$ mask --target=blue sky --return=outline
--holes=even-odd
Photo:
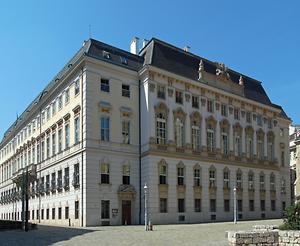
[[[263,82],[264,87],[272,101],[283,106],[286,112],[295,123],[300,123],[300,115],[298,93],[300,86],[300,56],[300,1],[261,0],[243,1],[238,0],[194,1],[164,1],[137,1],[75,0],[15,1],[1,1],[0,12],[0,69],[1,73],[0,82],[0,140],[6,130],[16,118],[38,94],[81,46],[83,40],[89,38],[89,25],[91,25],[92,37],[127,50],[132,37],[137,35],[141,39],[155,37],[180,47],[189,45],[193,53],[214,61],[223,62],[231,68]]]

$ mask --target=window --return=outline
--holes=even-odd
[[[178,212],[180,213],[184,213],[185,211],[185,199],[178,199]]]
[[[128,165],[124,165],[123,168],[123,184],[125,185],[129,185],[130,183],[130,166]]]
[[[55,130],[52,134],[52,155],[54,156],[56,153],[56,134]]]
[[[121,56],[120,59],[122,64],[127,65],[128,65],[128,63],[127,58]]]
[[[226,117],[227,115],[227,105],[223,104],[221,104],[221,115]]]
[[[226,212],[230,212],[230,200],[228,199],[224,199],[224,211]]]
[[[80,88],[79,79],[78,79],[74,82],[75,90],[74,88],[75,96],[79,94],[80,90]]]
[[[201,173],[200,168],[195,168],[194,171],[194,186],[198,187],[201,186]]]
[[[76,189],[77,188],[80,186],[80,182],[79,178],[80,176],[79,169],[79,165],[78,163],[74,165],[73,181],[73,185]]]
[[[216,212],[216,199],[210,199],[210,212]]]
[[[183,93],[181,91],[177,91],[176,89],[175,96],[175,102],[181,104],[183,104]]]
[[[41,209],[41,220],[44,220],[44,209]]]
[[[267,121],[268,123],[268,128],[271,129],[272,129],[272,119],[269,118]]]
[[[110,217],[110,201],[108,200],[101,200],[101,219],[109,219]]]
[[[265,200],[261,200],[260,203],[260,205],[261,211],[265,211]]]
[[[165,99],[165,93],[166,89],[165,86],[161,85],[157,85],[157,97],[161,99]]]
[[[241,140],[240,136],[236,133],[235,134],[235,140],[234,144],[235,156],[241,156]]]
[[[286,184],[285,179],[282,178],[281,183],[281,193],[284,194],[286,193]]]
[[[224,169],[223,174],[223,188],[227,188],[228,189],[230,188],[229,183],[230,185],[230,174],[228,169],[226,169],[228,168]]]
[[[240,118],[240,112],[238,108],[234,108],[234,118],[235,120],[239,120]]]
[[[285,153],[283,149],[281,152],[281,166],[284,167],[285,165]]]
[[[209,99],[207,101],[207,112],[213,113],[213,101]]]
[[[75,219],[79,219],[79,201],[75,201]]]
[[[254,200],[249,200],[249,211],[253,212],[254,210]]]
[[[280,136],[283,137],[284,135],[284,129],[282,128],[280,128]]]
[[[178,177],[177,181],[178,180],[177,184],[180,185],[184,185],[184,168],[182,167],[178,167],[177,170],[177,179]]]
[[[57,180],[57,188],[60,193],[62,190],[62,170],[60,170],[58,171]]]
[[[201,199],[195,199],[194,202],[194,211],[197,212],[201,212]]]
[[[246,112],[246,121],[247,123],[251,123],[251,113],[250,112]]]
[[[74,144],[78,144],[79,143],[80,135],[79,137],[80,133],[80,121],[79,117],[76,117],[74,120]]]
[[[215,169],[210,169],[209,172],[209,187],[212,188],[210,187],[215,187],[216,181],[216,177],[215,179],[216,173]]]
[[[166,183],[167,179],[166,181],[167,175],[167,166],[165,165],[160,165],[159,168],[159,184],[166,184],[167,182]]]
[[[62,209],[60,206],[58,209],[58,218],[59,220],[62,219]]]
[[[228,136],[225,128],[222,128],[222,134],[221,132],[222,142],[222,154],[224,155],[228,155]]]
[[[253,190],[254,188],[254,175],[252,171],[250,171],[248,175],[248,188],[249,190]]]
[[[70,128],[69,124],[66,124],[65,127],[65,149],[68,149],[70,144]]]
[[[265,190],[265,176],[262,172],[260,175],[260,190]]]
[[[102,163],[101,166],[101,184],[109,184],[109,165],[104,163]]]
[[[106,92],[110,92],[110,88],[109,81],[108,79],[101,79],[101,91]]]
[[[237,206],[238,212],[242,212],[243,210],[243,205],[242,200],[237,200]]]
[[[200,143],[201,139],[200,134],[200,127],[198,126],[196,121],[195,120],[192,124],[192,146],[193,150],[197,151],[200,150]]]
[[[61,110],[63,105],[62,95],[58,97],[58,109]]]
[[[109,141],[109,117],[101,117],[101,140],[104,141]]]
[[[68,167],[64,169],[64,187],[67,192],[69,189],[69,167]]]
[[[40,145],[38,142],[37,147],[37,161],[39,164],[40,160]],[[21,157],[21,166],[22,164],[22,155]]]
[[[68,89],[66,89],[65,94],[65,105],[69,103],[70,99],[70,90]]]
[[[241,189],[242,187],[242,174],[241,170],[238,170],[236,174],[236,185],[238,189]]]
[[[208,124],[207,131],[207,150],[210,152],[214,152],[214,129],[212,125],[210,124]]]
[[[262,139],[258,137],[257,144],[257,153],[258,151],[257,155],[260,160],[263,160],[264,158],[264,150],[263,141]]]
[[[253,155],[253,140],[251,136],[249,135],[247,135],[246,138],[246,150],[247,158],[251,158]]]
[[[122,142],[125,144],[130,144],[130,121],[124,120],[122,122]]]
[[[47,135],[46,142],[46,158],[49,159],[50,157],[50,137],[51,136]]]
[[[175,138],[176,146],[179,147],[183,147],[184,145],[184,125],[182,120],[178,118],[176,118],[175,121]]]
[[[44,161],[45,153],[45,144],[43,140],[41,143],[41,161]]]
[[[197,96],[192,96],[192,107],[195,108],[199,108],[199,97]]]
[[[69,207],[65,207],[65,219],[69,219]]]
[[[167,213],[167,199],[165,198],[160,198],[160,213]]]
[[[62,152],[62,130],[61,127],[58,131],[58,153]]]
[[[258,114],[257,117],[257,124],[260,126],[262,126],[262,115]]]
[[[55,100],[52,104],[52,116],[56,114],[56,102]]]
[[[271,191],[275,191],[276,190],[275,187],[275,177],[274,173],[271,173],[270,178],[270,189]]]
[[[46,209],[46,219],[49,220],[49,209]]]
[[[159,144],[166,144],[166,118],[164,114],[160,113],[157,115],[156,122],[156,143]]]
[[[271,200],[271,211],[276,211],[276,200]]]
[[[127,97],[130,98],[130,86],[125,84],[122,84],[122,95],[123,97]]]

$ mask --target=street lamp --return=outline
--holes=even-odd
[[[145,208],[145,231],[149,230],[148,229],[147,224],[147,190],[148,188],[146,183],[145,182],[144,189],[144,194],[145,206],[144,204]]]
[[[233,189],[234,201],[234,224],[238,223],[237,222],[237,204],[236,195],[237,189],[235,185]]]

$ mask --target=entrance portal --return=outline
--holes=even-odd
[[[129,200],[122,200],[122,225],[131,225],[131,201]]]

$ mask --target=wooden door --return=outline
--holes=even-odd
[[[125,200],[123,200],[122,203],[122,225],[131,225],[131,201]]]

